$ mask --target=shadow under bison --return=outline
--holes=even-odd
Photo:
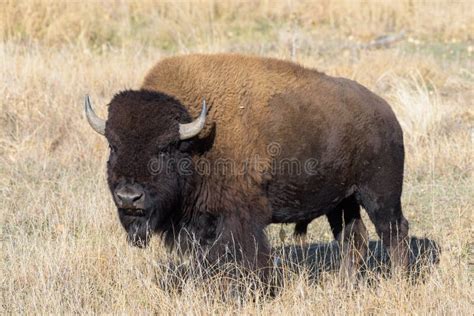
[[[296,272],[304,270],[310,273],[311,277],[316,278],[323,272],[334,271],[338,271],[341,260],[339,246],[337,242],[334,241],[330,243],[326,243],[302,245],[291,245],[283,247],[274,248],[274,253],[279,263],[290,268],[291,270]],[[416,277],[431,267],[439,263],[441,250],[438,244],[434,241],[427,238],[422,238],[410,237],[410,250],[409,269],[411,277]],[[363,274],[369,272],[377,274],[390,274],[390,259],[388,253],[383,245],[381,241],[369,241],[367,255],[365,259],[365,264],[361,271]]]

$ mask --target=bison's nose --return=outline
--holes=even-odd
[[[115,194],[117,202],[121,208],[132,209],[144,209],[144,199],[145,195],[143,191],[135,186],[131,185],[126,185],[119,188],[115,191]]]

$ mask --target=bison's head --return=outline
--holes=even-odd
[[[206,106],[204,102],[200,117],[192,122],[185,108],[176,100],[161,93],[146,91],[125,91],[115,95],[109,105],[108,118],[106,122],[97,117],[93,111],[89,97],[85,98],[85,109],[87,118],[92,128],[107,138],[111,150],[107,164],[108,184],[118,211],[120,221],[127,232],[129,241],[134,245],[142,247],[147,245],[152,233],[169,229],[175,219],[180,216],[182,199],[192,182],[192,165],[186,164],[187,171],[180,170],[183,161],[190,161],[190,139],[198,134],[204,126],[206,114]]]

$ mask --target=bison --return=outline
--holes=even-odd
[[[327,217],[334,237],[341,243],[345,254],[344,270],[355,271],[366,251],[368,235],[361,217],[361,206],[365,209],[379,236],[391,254],[392,263],[403,267],[407,265],[407,247],[408,223],[402,213],[401,200],[404,166],[404,147],[402,130],[390,106],[381,98],[354,81],[334,77],[290,62],[269,58],[231,54],[193,54],[162,59],[149,71],[140,89],[118,92],[109,103],[107,121],[103,120],[94,113],[90,99],[86,95],[85,110],[88,121],[94,130],[107,138],[110,148],[107,170],[108,185],[118,211],[118,215],[131,243],[141,247],[146,246],[152,234],[160,234],[167,246],[197,244],[202,251],[194,252],[200,261],[215,262],[227,257],[250,269],[264,269],[271,265],[270,250],[264,228],[271,223],[300,223],[301,230],[313,219],[323,215]]]

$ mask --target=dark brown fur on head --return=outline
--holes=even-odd
[[[122,224],[127,231],[129,240],[134,244],[140,246],[146,245],[152,232],[159,232],[164,233],[173,228],[173,223],[180,223],[181,211],[184,196],[191,182],[192,175],[178,173],[177,167],[174,163],[189,157],[188,147],[179,138],[179,123],[185,123],[190,121],[190,117],[184,107],[175,99],[165,94],[143,90],[137,91],[128,90],[119,93],[111,100],[106,128],[106,135],[110,148],[110,156],[107,164],[108,184],[113,195],[117,187],[125,183],[139,183],[145,192],[145,199],[144,216],[133,216],[129,214],[128,210],[118,207],[119,218]],[[167,168],[150,169],[153,162],[161,164]]]

